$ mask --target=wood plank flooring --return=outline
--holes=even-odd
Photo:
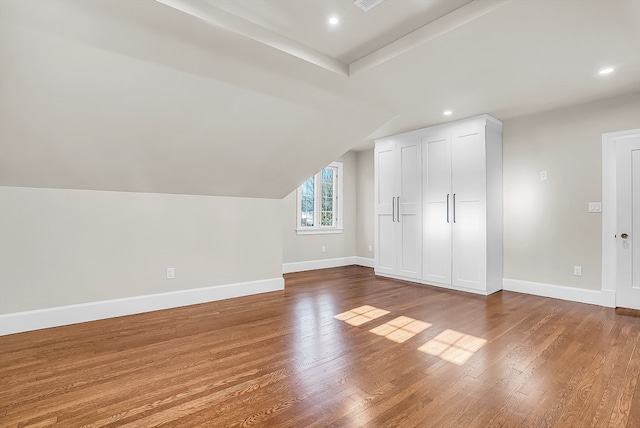
[[[5,427],[438,427],[640,427],[640,318],[600,307],[507,292],[482,297],[375,277],[371,269],[354,266],[286,275],[286,291],[0,337],[0,426]]]

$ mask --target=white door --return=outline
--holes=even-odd
[[[398,229],[397,244],[398,251],[397,274],[409,278],[420,278],[422,271],[422,238],[421,234],[422,202],[422,169],[420,140],[412,142],[399,143],[397,147],[399,172],[399,185],[396,208],[396,225]]]
[[[451,209],[452,204],[451,179],[451,147],[449,134],[423,139],[422,149],[423,153],[423,211],[424,220],[423,225],[423,280],[451,285],[451,226],[453,221]]]
[[[396,218],[396,154],[392,143],[382,146],[376,146],[375,151],[375,212],[376,216],[375,243],[375,258],[376,262],[375,269],[377,273],[395,274],[397,261],[396,252],[396,236],[395,232]]]
[[[616,214],[616,306],[640,310],[640,133],[625,138],[621,138],[616,141]]]
[[[452,143],[452,215],[453,221],[452,284],[461,287],[484,290],[486,286],[486,223],[485,219],[486,183],[486,169],[484,137],[483,131],[475,129],[457,133],[454,137]]]

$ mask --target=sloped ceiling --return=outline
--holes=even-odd
[[[438,2],[384,2],[368,13],[377,20],[385,13],[392,22],[362,41],[362,29],[368,16],[348,2],[314,1],[314,7],[300,9],[301,0],[253,3],[204,1],[0,1],[0,185],[278,198],[287,194],[307,177],[352,147],[366,147],[377,137],[487,112],[502,119],[640,90],[640,1],[533,1],[457,2],[455,10]],[[334,29],[325,38],[315,30],[308,37],[296,36],[319,14],[317,5],[345,7],[345,2],[356,11],[354,28]],[[432,3],[436,5],[422,14],[423,26],[401,9],[404,4]],[[616,74],[607,78],[596,77],[599,66],[616,65]],[[326,41],[328,37],[343,37],[344,47]],[[448,108],[455,113],[445,120],[441,111]]]

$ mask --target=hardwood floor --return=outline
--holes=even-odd
[[[197,427],[255,426],[276,427],[484,427],[497,426],[640,427],[640,318],[617,313],[612,309],[508,292],[482,297],[375,277],[371,269],[354,266],[286,275],[286,291],[0,337],[0,427],[150,427],[154,426]]]

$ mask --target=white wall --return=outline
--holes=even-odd
[[[602,201],[602,134],[640,127],[640,94],[636,93],[563,109],[522,117],[504,122],[503,148],[504,182],[504,278],[596,290],[601,289],[602,214],[587,213],[587,202]],[[573,265],[582,265],[582,277],[573,276]],[[539,179],[539,171],[547,171],[548,178],[545,182]]]
[[[374,212],[375,208],[374,203],[374,150],[372,148],[368,150],[357,152],[357,204],[356,215],[357,219],[356,240],[356,255],[360,257],[369,258],[374,258],[374,252],[369,250],[370,245],[373,251],[374,241],[374,223],[375,219]]]
[[[7,187],[0,187],[0,314],[5,314],[77,304],[268,279],[281,278],[282,257],[281,200],[224,197]],[[176,268],[176,279],[166,280],[166,267]]]
[[[354,152],[348,152],[336,160],[343,163],[343,234],[297,235],[296,230],[296,191],[292,192],[282,200],[283,238],[283,263],[290,263],[303,262],[355,256],[356,226],[356,197],[357,157]],[[325,246],[326,252],[321,252],[322,246]]]

